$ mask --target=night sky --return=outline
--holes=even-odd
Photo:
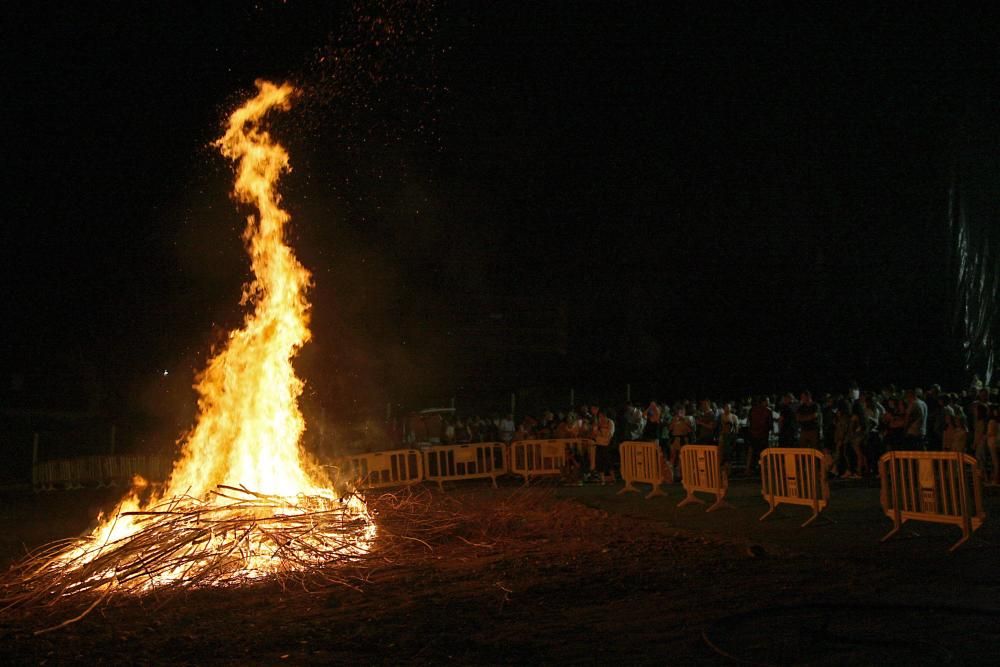
[[[282,182],[293,244],[314,275],[314,341],[299,358],[311,402],[337,412],[394,402],[415,407],[457,396],[482,401],[525,386],[575,386],[597,394],[630,381],[667,399],[702,392],[844,389],[848,383],[964,383],[952,318],[948,190],[959,154],[995,155],[998,141],[996,22],[965,9],[767,12],[692,5],[668,11],[658,3],[289,2],[248,3],[6,3],[3,67],[7,81],[3,217],[4,363],[10,375],[91,366],[114,412],[156,412],[169,402],[191,403],[187,388],[214,343],[240,321],[239,293],[249,274],[240,239],[245,214],[229,198],[231,166],[211,148],[227,113],[252,91],[255,77],[293,80],[304,92],[292,112],[274,118],[273,133],[289,150],[294,171]]]

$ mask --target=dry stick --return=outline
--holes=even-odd
[[[77,616],[71,619],[65,621],[56,626],[36,631],[32,634],[36,636],[60,629],[79,621],[92,611],[95,607],[108,597],[113,589],[113,587],[109,585],[101,597],[95,599],[93,603]]]

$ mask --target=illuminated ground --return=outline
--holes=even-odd
[[[726,664],[721,652],[759,663],[839,664],[843,663],[992,664],[1000,634],[1000,618],[983,610],[1000,608],[1000,530],[996,523],[1000,498],[987,498],[991,517],[973,542],[950,556],[945,551],[959,531],[944,527],[916,527],[920,535],[878,544],[889,523],[878,510],[876,487],[834,485],[830,516],[838,523],[799,530],[805,511],[789,510],[784,518],[758,523],[765,507],[755,483],[736,481],[731,493],[735,508],[706,515],[699,507],[675,508],[682,491],[673,486],[668,497],[646,501],[637,496],[615,496],[616,487],[564,488],[535,495],[539,510],[526,519],[516,538],[499,549],[481,549],[456,542],[416,565],[401,563],[377,572],[359,592],[337,588],[316,593],[282,592],[271,587],[191,594],[158,607],[154,599],[96,613],[64,631],[35,637],[8,619],[0,628],[0,661],[4,664],[57,664],[67,662],[211,664],[587,663],[613,661],[622,664]],[[15,537],[34,543],[85,527],[88,508],[111,496],[88,492],[4,497],[4,556],[16,553]],[[452,489],[451,493],[474,499],[513,492],[477,486]]]

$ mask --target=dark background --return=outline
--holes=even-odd
[[[315,278],[313,340],[298,362],[308,384],[306,410],[332,422],[457,399],[460,406],[505,405],[511,390],[542,398],[549,388],[577,388],[577,399],[623,400],[626,382],[638,398],[810,388],[843,390],[852,379],[864,385],[967,382],[973,369],[962,368],[962,333],[954,326],[954,252],[948,225],[949,193],[961,160],[981,156],[979,192],[995,193],[997,130],[995,21],[966,9],[799,10],[791,13],[688,4],[668,11],[659,3],[257,2],[255,3],[9,3],[4,6],[5,143],[3,171],[3,398],[6,415],[84,411],[171,440],[192,418],[191,377],[226,330],[240,323],[239,294],[249,272],[239,239],[245,215],[229,199],[231,166],[211,148],[227,113],[251,93],[255,77],[291,79],[304,90],[293,111],[274,118],[273,132],[289,150],[294,171],[282,181],[292,243]]]

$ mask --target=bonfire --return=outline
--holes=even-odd
[[[305,423],[297,402],[304,388],[293,367],[293,358],[310,337],[307,292],[311,278],[285,240],[285,230],[290,218],[275,187],[279,178],[290,167],[288,154],[261,125],[270,111],[288,109],[296,92],[292,86],[258,81],[257,94],[229,116],[226,132],[216,143],[222,154],[236,163],[235,197],[240,203],[254,206],[243,235],[254,278],[245,286],[241,303],[248,309],[242,327],[233,331],[197,378],[199,415],[193,428],[181,438],[181,452],[167,481],[158,489],[139,483],[89,536],[48,545],[14,566],[2,583],[5,606],[57,605],[68,599],[86,601],[86,609],[73,622],[109,596],[174,587],[192,588],[237,584],[270,576],[289,577],[365,557],[376,538],[377,528],[365,502],[345,482],[331,478],[300,447]]]

